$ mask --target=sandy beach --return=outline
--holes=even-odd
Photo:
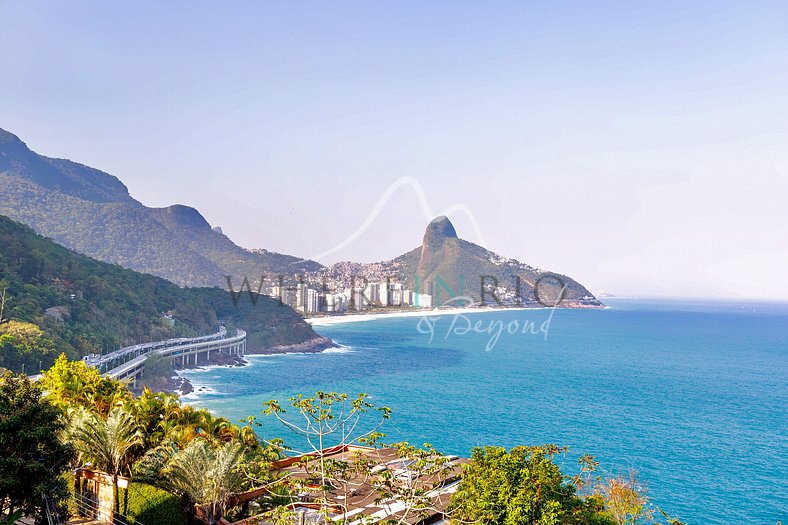
[[[448,315],[483,313],[501,311],[508,311],[531,310],[546,309],[546,307],[537,308],[529,307],[474,307],[458,308],[422,309],[407,311],[355,314],[348,314],[333,316],[307,318],[304,320],[314,327],[357,322],[379,320],[392,318],[409,317],[439,316]]]

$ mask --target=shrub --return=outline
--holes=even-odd
[[[187,516],[179,502],[179,498],[161,489],[142,483],[132,483],[129,488],[128,503],[125,514],[129,518],[140,524],[149,525],[187,525]],[[120,488],[120,499],[124,502],[125,490]]]

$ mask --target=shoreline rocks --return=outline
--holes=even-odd
[[[259,355],[272,355],[290,353],[318,353],[328,348],[339,347],[330,339],[322,336],[318,336],[309,340],[299,343],[288,345],[279,345],[271,347],[259,348],[247,348],[246,354]]]
[[[132,389],[135,394],[139,394],[146,387],[156,391],[186,395],[195,391],[193,384],[187,379],[178,374],[178,370],[189,369],[198,369],[209,366],[241,367],[249,364],[242,356],[214,353],[210,360],[197,364],[191,364],[173,369],[171,376],[166,376],[144,379],[138,379],[136,388]],[[319,336],[303,342],[289,345],[279,345],[271,347],[257,348],[247,348],[246,354],[261,355],[273,355],[291,353],[319,353],[326,349],[339,346],[326,337]]]

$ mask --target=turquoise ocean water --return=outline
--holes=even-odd
[[[466,455],[473,446],[553,443],[570,446],[571,452],[563,461],[566,472],[572,472],[579,454],[593,453],[608,472],[637,468],[654,502],[692,524],[774,524],[788,517],[788,304],[738,304],[619,300],[607,300],[611,308],[603,310],[555,310],[546,336],[521,332],[525,320],[536,322],[537,330],[549,318],[550,310],[475,313],[459,319],[446,314],[434,322],[431,342],[427,323],[416,318],[395,318],[318,327],[317,331],[346,346],[317,355],[250,356],[248,368],[211,368],[185,373],[200,390],[186,400],[236,420],[259,412],[265,400],[321,390],[369,393],[374,402],[392,407],[394,416],[384,427],[391,441],[429,442],[446,453]],[[267,419],[261,433],[265,437],[280,436],[297,446],[283,427]],[[488,351],[497,320],[517,333],[504,332]],[[469,320],[482,332],[467,330]]]

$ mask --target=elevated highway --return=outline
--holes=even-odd
[[[232,337],[223,326],[219,331],[211,335],[193,338],[180,338],[141,344],[123,348],[104,355],[91,355],[83,357],[83,361],[96,368],[104,375],[117,379],[128,379],[134,382],[144,371],[145,362],[150,354],[172,359],[175,366],[195,365],[199,362],[206,362],[216,353],[228,355],[240,356],[244,355],[246,348],[246,332],[238,328]]]

